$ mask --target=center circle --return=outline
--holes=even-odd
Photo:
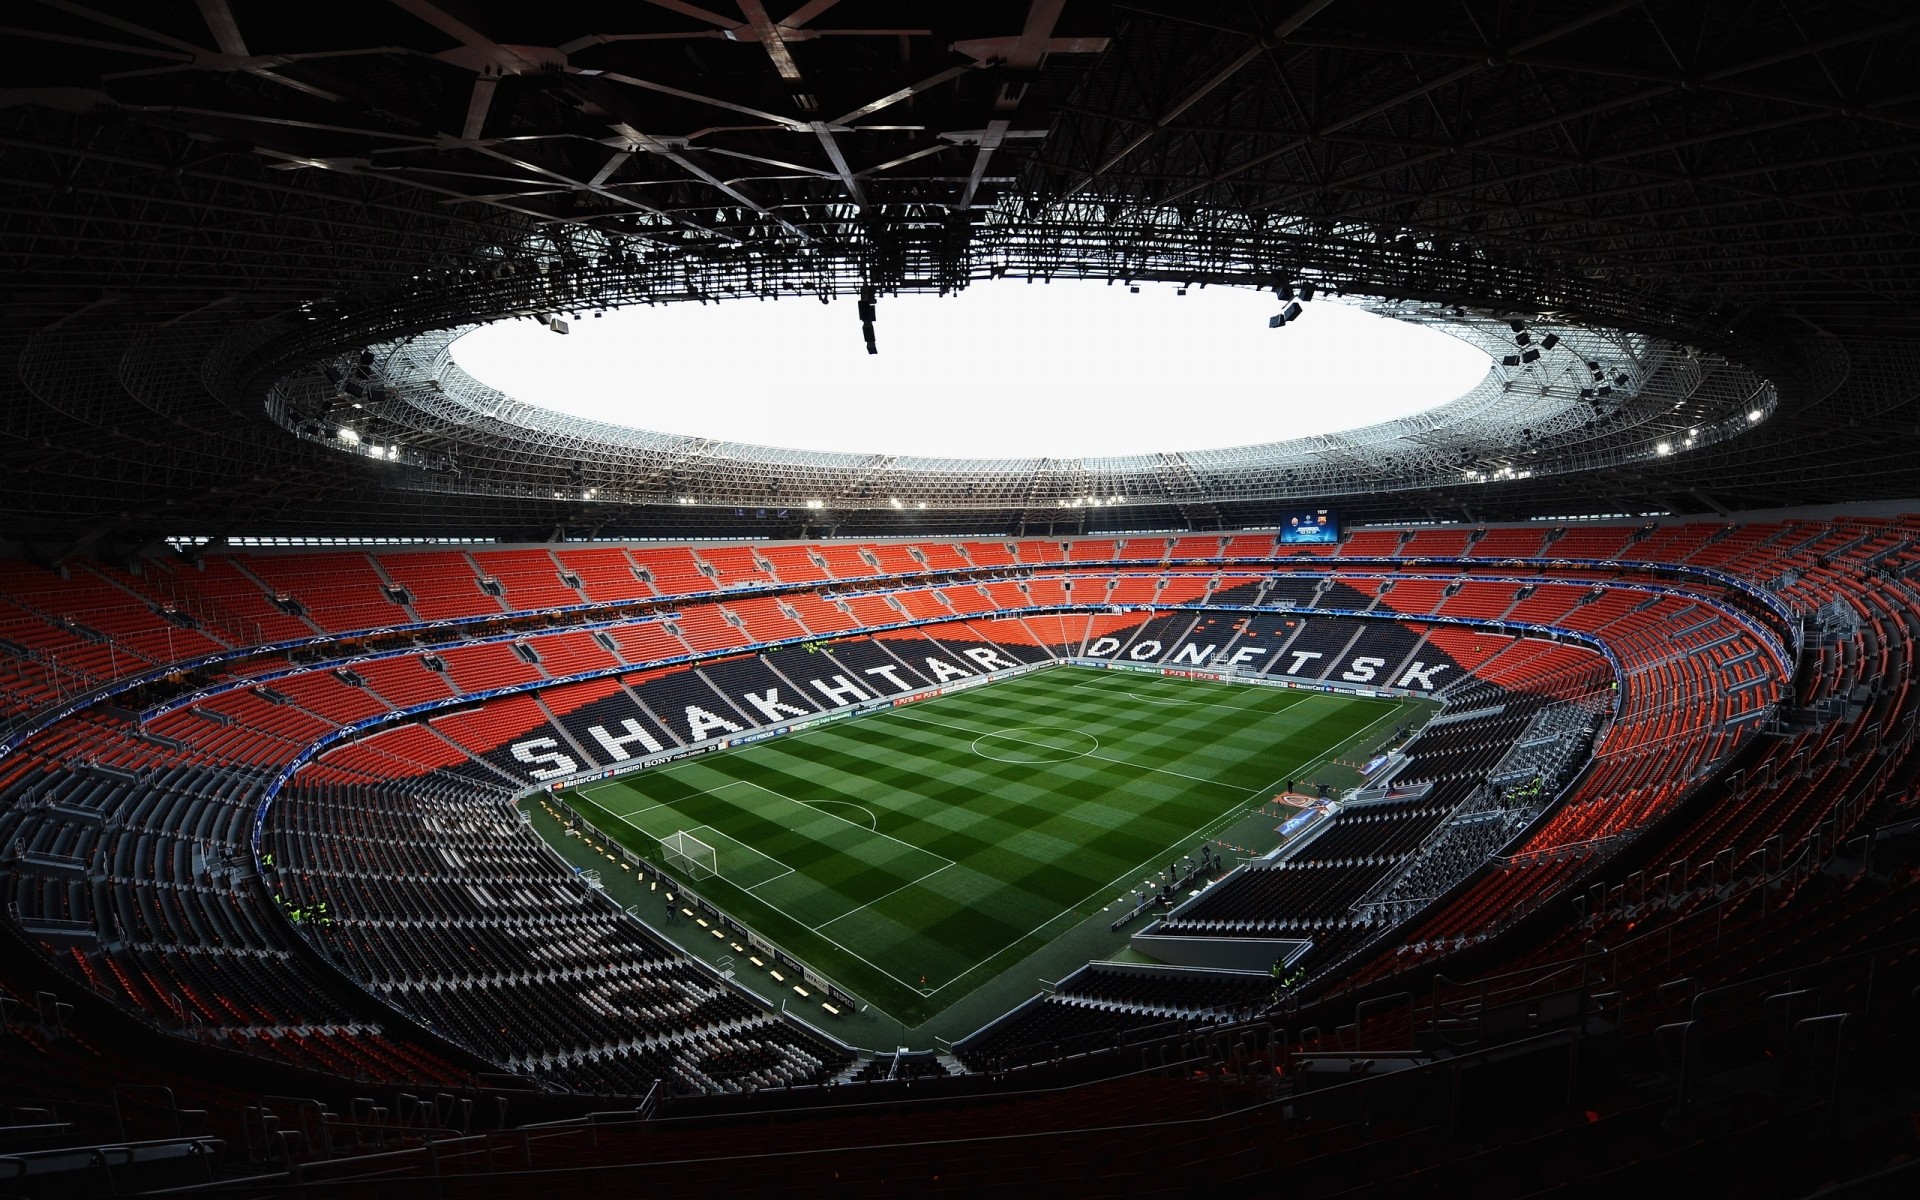
[[[1098,738],[1079,730],[1017,727],[992,732],[976,738],[972,744],[973,751],[982,757],[995,761],[1019,764],[1036,764],[1062,762],[1089,755],[1099,748]]]

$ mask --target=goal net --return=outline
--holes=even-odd
[[[661,844],[667,866],[683,870],[688,878],[695,881],[703,880],[717,874],[717,855],[714,848],[682,830],[662,839]]]

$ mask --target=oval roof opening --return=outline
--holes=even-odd
[[[1483,380],[1491,362],[1483,351],[1440,331],[1388,318],[1321,296],[1280,329],[1267,324],[1284,306],[1272,293],[1243,288],[1120,284],[995,280],[978,282],[956,295],[911,294],[879,298],[875,326],[878,354],[867,353],[854,298],[674,303],[565,317],[565,336],[532,319],[495,322],[462,335],[450,348],[455,361],[473,377],[519,400],[566,414],[646,430],[796,449],[944,458],[1094,458],[1250,445],[1348,430],[1421,412],[1459,397]]]

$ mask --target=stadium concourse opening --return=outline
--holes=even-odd
[[[712,949],[717,921],[753,936],[759,962],[733,955],[735,975],[817,1018],[829,995],[798,980],[793,965],[910,1029],[917,1049],[962,1036],[983,1023],[976,1004],[951,1021],[934,1020],[988,981],[1004,976],[994,1013],[1031,994],[1035,978],[1063,976],[1088,958],[1128,954],[1126,923],[1114,919],[1167,889],[1161,912],[1189,894],[1166,886],[1179,877],[1198,887],[1283,842],[1271,803],[1294,780],[1347,787],[1360,777],[1352,764],[1405,737],[1428,701],[1286,689],[1064,665],[736,748],[677,760],[643,772],[563,790],[563,802],[593,827],[687,888],[650,891],[636,914],[672,934],[676,911],[688,950]],[[834,1026],[844,1038],[892,1036],[891,1023],[876,1030]],[[561,825],[539,822],[563,851],[572,848]],[[1072,944],[1049,958],[1047,946],[1084,925]],[[1205,849],[1211,870],[1178,869]]]
[[[478,380],[523,401],[577,417],[660,432],[814,451],[861,451],[930,458],[1082,458],[1259,444],[1353,429],[1411,415],[1456,399],[1483,381],[1492,362],[1485,351],[1440,330],[1375,314],[1321,293],[1280,329],[1269,323],[1289,302],[1250,288],[981,280],[955,295],[908,293],[877,301],[878,355],[865,352],[854,298],[668,303],[565,318],[505,320],[481,326],[452,343],[453,360]],[[1183,406],[1204,396],[1206,420],[1188,421]]]

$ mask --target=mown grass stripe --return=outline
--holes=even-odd
[[[1194,832],[1244,809],[1284,770],[1325,756],[1400,707],[1392,702],[1071,668],[1042,672],[581,789],[573,799],[603,828],[656,861],[655,832],[706,825],[794,870],[746,889],[718,879],[699,885],[707,898],[903,1021],[918,1022],[1048,937],[1064,918],[1110,901],[1110,889],[1192,850]],[[975,742],[999,731],[1064,748],[1097,738],[1099,750],[1053,762],[1019,764],[980,756]],[[1182,704],[1144,703],[1142,697],[1196,701]]]

